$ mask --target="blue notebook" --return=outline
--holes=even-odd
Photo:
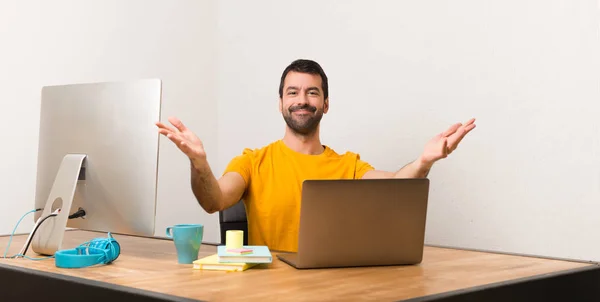
[[[218,261],[222,263],[272,263],[272,256],[270,251],[267,246],[245,246],[242,248],[253,250],[250,252],[241,254],[239,253],[228,253],[225,245],[218,246],[217,255],[218,253]]]

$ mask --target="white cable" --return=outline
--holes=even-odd
[[[29,245],[33,235],[34,235],[34,231],[45,217],[53,215],[58,215],[61,209],[59,208],[58,208],[50,214],[44,217],[40,216],[40,217],[36,222],[33,227],[31,232],[30,232],[28,237],[26,241],[21,249],[15,258],[23,257],[25,252],[26,247]]]
[[[18,251],[16,258],[22,257],[19,255],[23,255],[25,249],[28,243],[32,239],[33,231],[34,230],[35,230],[38,224],[39,224],[43,217],[41,216],[40,216],[34,225],[31,232],[29,234],[27,239],[19,252]]]

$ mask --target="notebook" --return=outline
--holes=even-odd
[[[193,268],[201,270],[209,270],[232,271],[244,271],[254,266],[258,265],[258,263],[237,263],[233,262],[223,263],[219,262],[218,254],[214,254],[197,260],[193,261]]]
[[[228,252],[226,246],[218,246],[217,256],[218,254],[218,261],[222,263],[272,263],[272,256],[270,251],[267,246],[243,246],[244,249],[248,249],[252,250],[251,252],[242,254],[238,252]]]

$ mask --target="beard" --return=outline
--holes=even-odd
[[[305,104],[304,105],[294,106],[289,107],[287,111],[284,109],[283,117],[288,127],[296,133],[302,135],[307,135],[311,134],[315,132],[322,118],[323,114],[323,110],[318,110],[316,107]],[[300,116],[294,115],[293,113],[299,110],[307,110],[313,114],[308,113]]]

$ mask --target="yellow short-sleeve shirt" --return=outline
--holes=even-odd
[[[367,172],[374,169],[370,164],[361,160],[358,154],[350,152],[340,155],[326,145],[324,152],[318,155],[310,155],[299,153],[286,146],[281,139],[259,149],[245,149],[242,154],[231,160],[223,173],[236,172],[242,176],[246,184],[246,190],[243,197],[246,207],[248,223],[248,243],[252,245],[267,245],[271,250],[297,252],[302,182],[308,179],[360,179]]]

